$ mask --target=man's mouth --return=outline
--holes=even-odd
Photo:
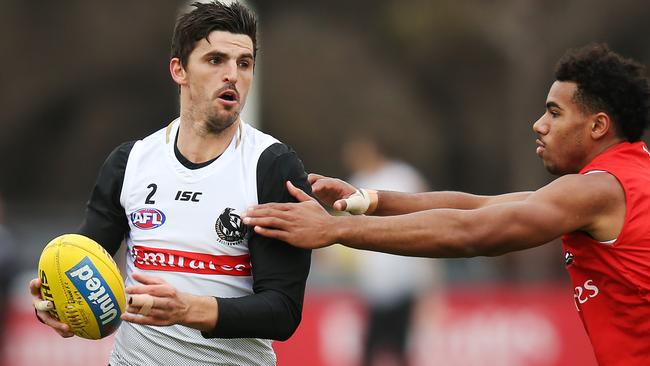
[[[236,92],[233,90],[226,90],[218,95],[218,98],[225,101],[231,102],[235,102],[238,100],[238,96]]]
[[[545,150],[545,144],[539,139],[537,139],[536,142],[537,146],[536,151],[536,153],[539,157]]]

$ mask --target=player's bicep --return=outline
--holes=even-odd
[[[485,235],[485,243],[494,247],[496,255],[511,251],[524,249],[544,244],[564,234],[580,230],[590,226],[597,217],[599,212],[602,208],[604,200],[600,187],[591,186],[585,183],[583,176],[565,176],[531,194],[524,200],[494,205],[478,210],[476,220],[484,222],[491,232]]]
[[[564,212],[556,205],[546,202],[514,202],[493,207],[488,214],[497,222],[492,225],[493,235],[488,235],[485,241],[488,245],[494,241],[492,255],[498,255],[508,252],[526,249],[544,244],[551,241],[572,230],[572,226],[564,218]]]
[[[525,200],[533,194],[533,192],[525,191],[527,192],[516,192],[510,193],[494,196],[489,196],[485,198],[484,202],[481,203],[481,207],[485,207],[493,205],[506,203],[511,202],[519,202]]]

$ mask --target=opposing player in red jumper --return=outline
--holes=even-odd
[[[318,248],[338,243],[355,248],[413,256],[452,257],[495,256],[542,245],[562,235],[565,262],[575,289],[575,303],[600,365],[650,365],[650,152],[641,138],[649,120],[650,91],[644,67],[609,50],[607,46],[592,44],[566,53],[557,66],[554,81],[547,96],[545,113],[532,125],[538,136],[536,151],[548,171],[561,177],[536,191],[512,193],[496,196],[480,196],[457,192],[432,192],[415,194],[381,191],[359,190],[340,180],[310,174],[313,192],[321,201],[335,209],[367,214],[364,216],[330,216],[317,202],[288,182],[289,190],[302,202],[291,204],[266,204],[253,207],[244,214],[244,223],[253,226],[257,233],[305,248]]]
[[[143,139],[123,144],[111,153],[102,168],[88,204],[85,218],[79,233],[98,241],[110,254],[115,254],[124,239],[126,246],[126,291],[132,299],[116,336],[110,362],[111,366],[190,365],[275,365],[276,357],[271,346],[272,340],[287,340],[300,323],[306,281],[310,265],[310,251],[293,247],[256,234],[243,225],[240,215],[248,207],[256,203],[293,201],[284,183],[289,180],[309,191],[309,184],[301,161],[290,147],[248,125],[240,118],[253,78],[256,56],[256,19],[250,11],[239,3],[193,3],[194,10],[180,17],[175,27],[169,69],[180,91],[180,116],[166,127]],[[54,320],[46,311],[38,311],[38,316],[63,336],[71,336],[69,326]],[[30,287],[35,303],[40,305],[39,280],[32,280]]]

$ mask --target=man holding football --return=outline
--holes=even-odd
[[[256,55],[256,19],[248,9],[237,3],[227,5],[213,2],[193,4],[195,10],[178,18],[174,32],[169,70],[180,91],[180,117],[159,131],[141,140],[124,143],[112,152],[102,167],[88,204],[84,221],[78,233],[93,239],[114,255],[124,240],[126,247],[126,293],[132,296],[116,337],[110,365],[195,365],[220,364],[274,365],[276,361],[271,340],[287,340],[300,324],[305,285],[310,265],[310,251],[292,247],[254,233],[243,224],[240,216],[247,207],[257,203],[294,201],[283,182],[290,181],[306,190],[310,189],[302,163],[290,147],[244,123],[240,117],[253,79]],[[55,320],[46,311],[38,310],[37,316],[64,337],[72,336],[69,326]],[[40,281],[36,279],[29,284],[37,308],[46,309],[39,294]]]
[[[538,135],[536,151],[548,171],[561,177],[536,191],[513,193],[489,197],[456,192],[432,192],[415,194],[357,189],[340,180],[314,175],[309,177],[314,195],[333,208],[367,216],[330,216],[316,201],[288,182],[287,186],[300,203],[271,203],[253,207],[244,214],[244,223],[253,226],[257,233],[305,248],[318,248],[338,243],[354,248],[412,256],[443,257],[493,256],[542,245],[562,236],[565,253],[565,263],[575,289],[575,302],[600,365],[649,365],[650,358],[650,152],[641,138],[648,123],[650,108],[650,91],[644,67],[611,51],[605,45],[591,45],[569,52],[560,60],[546,102],[546,111],[532,126]]]

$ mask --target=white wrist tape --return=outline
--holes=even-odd
[[[363,189],[359,189],[345,200],[346,204],[346,208],[345,211],[350,213],[354,215],[361,215],[367,213],[372,213],[377,205],[377,195],[376,191]]]

